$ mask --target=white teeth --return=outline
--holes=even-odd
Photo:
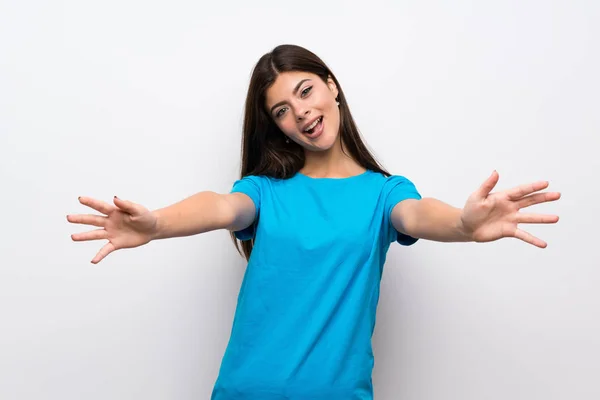
[[[315,122],[305,129],[305,132],[310,131],[308,130],[312,129],[320,122],[321,118],[320,116]]]

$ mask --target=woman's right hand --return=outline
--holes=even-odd
[[[134,248],[150,242],[156,233],[157,227],[157,216],[141,205],[114,197],[114,205],[88,197],[80,197],[79,202],[105,215],[79,214],[67,215],[67,220],[72,223],[95,226],[101,228],[90,231],[71,235],[72,241],[82,241],[108,239],[108,243],[102,247],[91,262],[96,264],[113,251],[123,248]]]

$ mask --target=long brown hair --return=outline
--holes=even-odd
[[[260,58],[252,72],[246,99],[241,152],[241,166],[240,179],[249,175],[262,175],[280,179],[292,178],[304,165],[305,155],[303,147],[294,142],[286,143],[284,135],[265,109],[267,91],[274,83],[279,74],[283,72],[299,71],[316,74],[326,83],[329,76],[337,86],[340,112],[340,131],[342,150],[346,147],[352,158],[364,168],[381,173],[385,176],[391,176],[373,157],[362,140],[358,129],[353,119],[341,87],[334,74],[318,56],[303,47],[287,44],[278,46]],[[255,240],[240,241],[244,257],[249,260]],[[229,232],[238,251],[242,255],[234,232]]]

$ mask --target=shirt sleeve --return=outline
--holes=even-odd
[[[385,202],[384,217],[384,226],[386,230],[388,243],[391,243],[395,241],[402,245],[408,246],[417,242],[418,238],[414,238],[408,235],[399,232],[393,227],[391,216],[393,208],[399,203],[406,199],[415,199],[420,200],[421,196],[413,183],[408,179],[402,176],[394,175],[389,177],[386,183],[387,189],[387,194]]]
[[[254,238],[256,233],[256,228],[258,223],[261,200],[261,177],[251,175],[250,176],[246,176],[239,180],[235,181],[231,190],[230,193],[243,193],[250,197],[255,206],[255,217],[253,223],[249,226],[239,231],[234,232],[236,238],[243,241],[246,240],[250,240]]]

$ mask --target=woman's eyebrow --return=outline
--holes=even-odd
[[[295,95],[299,89],[302,84],[307,81],[310,81],[310,79],[303,79],[297,84],[293,91],[294,96]],[[285,103],[285,101],[281,101],[283,102],[278,102],[278,103],[272,106],[270,112],[272,113],[276,107],[277,107]]]

